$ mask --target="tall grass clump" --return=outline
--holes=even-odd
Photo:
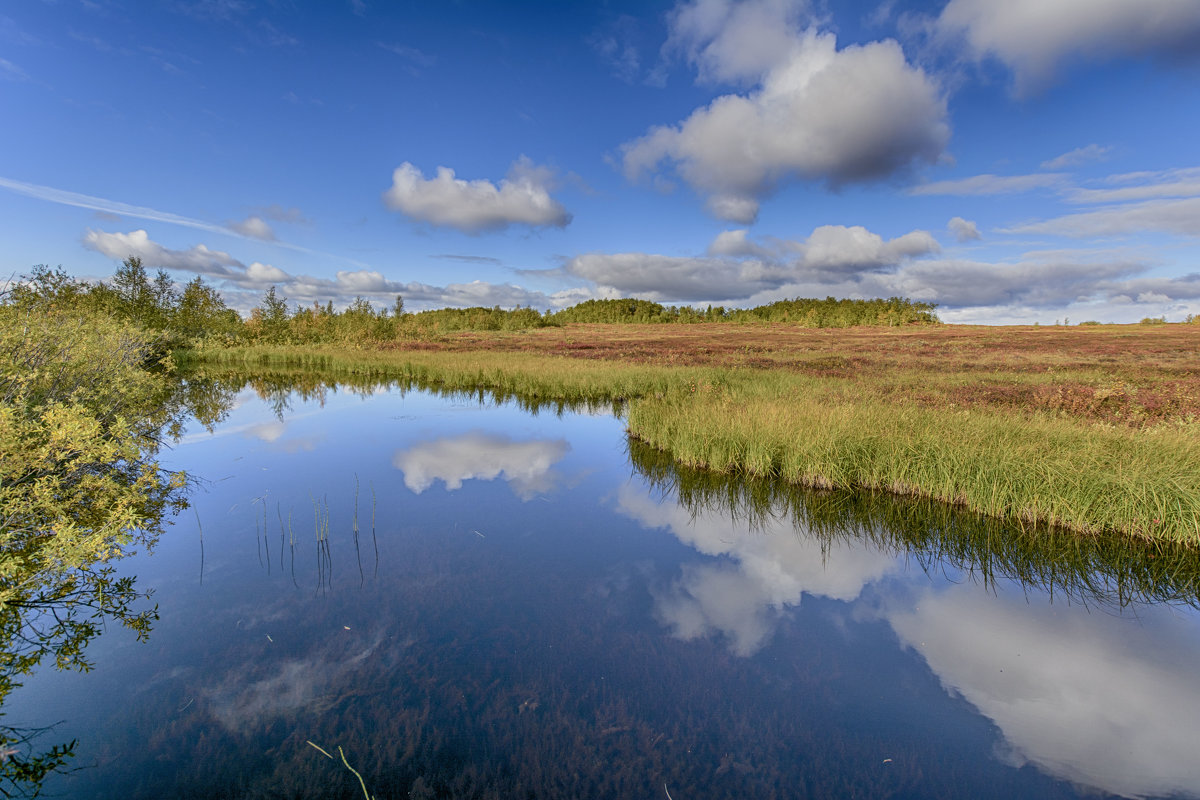
[[[1087,533],[1118,531],[1141,537],[1200,544],[1200,441],[1171,426],[1145,431],[1082,425],[1044,415],[1020,415],[898,407],[875,402],[831,403],[827,397],[749,397],[733,394],[699,399],[685,406],[648,398],[629,407],[630,434],[671,454],[683,464],[719,471],[775,478],[812,487],[877,489],[949,502],[989,516],[1052,524]]]

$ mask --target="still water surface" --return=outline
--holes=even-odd
[[[531,414],[516,405],[384,388],[311,393],[237,391],[233,408],[211,431],[193,424],[165,464],[203,478],[192,504],[150,553],[122,565],[155,593],[161,617],[146,644],[114,628],[89,648],[97,667],[88,675],[41,670],[7,704],[10,724],[60,724],[51,737],[80,740],[75,773],[50,780],[48,793],[79,798],[362,797],[354,775],[307,743],[345,754],[377,798],[637,797],[646,798],[1200,796],[1200,623],[1193,594],[1092,567],[1012,553],[1011,531],[980,528],[972,545],[959,545],[954,528],[982,524],[948,512],[925,523],[916,510],[865,511],[842,502],[838,534],[796,509],[829,497],[784,501],[770,491],[681,473],[626,440],[622,422],[606,410]]]

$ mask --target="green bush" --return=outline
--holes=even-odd
[[[161,336],[110,316],[48,302],[35,312],[12,303],[0,305],[0,544],[0,702],[47,656],[60,668],[87,669],[84,647],[112,619],[144,636],[156,615],[153,608],[134,608],[145,595],[136,590],[133,577],[119,577],[112,563],[138,545],[147,546],[157,537],[166,516],[183,506],[184,476],[162,471],[154,460],[169,413],[160,363]],[[58,746],[41,755],[21,753],[10,746],[25,741],[24,733],[0,726],[0,747],[10,756],[0,760],[0,793],[37,783],[71,757],[72,745]],[[79,286],[63,284],[52,295],[63,301]],[[26,305],[31,296],[17,296]]]

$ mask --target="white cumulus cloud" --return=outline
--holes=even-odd
[[[246,270],[245,278],[248,283],[265,285],[284,282],[290,279],[288,273],[274,266],[253,261]]]
[[[939,86],[919,68],[908,63],[898,43],[888,40],[838,49],[834,34],[800,29],[796,3],[763,1],[737,5],[721,0],[701,0],[680,6],[672,16],[669,46],[684,51],[702,79],[752,85],[748,93],[721,95],[677,124],[654,127],[641,137],[622,145],[623,170],[631,181],[667,166],[707,199],[707,209],[717,217],[746,225],[755,220],[761,200],[789,181],[819,181],[834,185],[885,178],[921,162],[933,162],[941,155],[949,137],[946,103]]]
[[[252,215],[241,221],[230,221],[227,226],[232,230],[246,237],[269,241],[274,241],[276,237],[274,232],[268,223],[259,216]]]
[[[456,177],[453,169],[439,166],[434,177],[426,179],[418,168],[406,161],[394,171],[392,185],[382,196],[387,207],[415,219],[435,225],[452,227],[468,233],[501,230],[515,224],[537,227],[566,227],[572,217],[561,204],[550,196],[554,175],[546,168],[537,166],[523,156],[511,168],[508,176],[497,185],[487,180],[465,180]]]
[[[825,225],[817,228],[803,241],[773,240],[763,243],[749,239],[746,230],[723,231],[710,245],[706,256],[684,257],[642,253],[592,253],[574,257],[564,267],[568,273],[594,282],[600,289],[618,294],[631,294],[655,300],[692,302],[745,299],[797,282],[827,283],[859,273],[895,267],[905,261],[938,252],[939,244],[929,232],[914,231],[889,240],[860,226]]]
[[[111,233],[89,229],[83,239],[83,245],[118,261],[133,256],[140,258],[144,266],[150,269],[160,268],[175,271],[189,272],[243,289],[259,290],[271,284],[284,284],[294,279],[287,272],[269,264],[254,262],[247,266],[226,252],[212,249],[203,244],[197,244],[185,250],[171,249],[149,238],[145,230],[140,229],[125,233]]]
[[[695,67],[699,81],[711,83],[734,83],[757,80],[788,58],[795,44],[797,32],[803,29],[809,8],[806,0],[749,0],[742,2],[727,0],[695,0],[677,6],[669,15],[670,36],[664,50],[681,53]]]
[[[186,250],[169,249],[149,238],[147,231],[140,229],[125,233],[111,233],[89,229],[83,237],[83,246],[115,259],[122,260],[131,256],[140,258],[146,267],[189,271],[208,276],[225,278],[233,276],[244,265],[226,252],[211,249],[200,243]]]
[[[948,230],[954,235],[957,241],[962,242],[982,239],[975,222],[957,216],[950,219],[947,225]]]
[[[748,230],[744,229],[722,231],[708,247],[708,255],[771,257],[771,250],[750,239]]]
[[[804,266],[811,268],[863,270],[897,264],[906,259],[937,252],[940,248],[937,242],[927,231],[914,231],[891,240],[887,240],[861,226],[824,225],[816,228],[801,246]]]
[[[1196,53],[1200,46],[1200,3],[1190,0],[1006,0],[950,0],[938,18],[935,29],[944,37],[963,38],[975,59],[996,58],[1013,71],[1017,94],[1034,92],[1051,82],[1062,64],[1073,59],[1106,60],[1118,57]]]

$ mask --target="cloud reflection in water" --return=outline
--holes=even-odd
[[[656,597],[656,616],[679,637],[689,639],[715,632],[726,637],[732,650],[739,655],[750,656],[766,644],[774,629],[774,622],[782,607],[799,605],[803,593],[847,601],[856,599],[865,585],[888,574],[896,565],[895,555],[866,546],[851,548],[836,544],[824,552],[818,540],[798,534],[791,520],[776,520],[753,532],[721,511],[693,513],[676,503],[659,502],[627,483],[618,493],[618,510],[649,528],[666,528],[682,542],[707,555],[726,557],[731,562],[684,567],[683,576]]]
[[[552,490],[557,482],[557,475],[552,467],[570,451],[570,444],[564,439],[518,441],[504,435],[476,431],[461,435],[417,444],[393,454],[392,465],[404,473],[405,486],[419,495],[439,480],[443,481],[448,492],[460,489],[465,480],[475,479],[491,481],[501,476],[523,501]]]
[[[878,597],[862,618],[884,618],[904,644],[920,654],[948,692],[960,695],[997,726],[1004,739],[1002,757],[1016,766],[1031,764],[1047,774],[1092,789],[1132,798],[1163,795],[1198,797],[1200,762],[1194,756],[1195,742],[1200,741],[1200,685],[1194,666],[1200,663],[1200,620],[1194,612],[1162,604],[1143,604],[1122,614],[1076,602],[1053,602],[1038,590],[1003,581],[995,592],[975,582],[936,581],[925,586],[888,578],[901,570],[902,555],[864,541],[838,540],[825,547],[787,519],[768,521],[761,531],[731,519],[727,511],[691,510],[669,500],[660,502],[629,483],[618,491],[618,509],[647,527],[667,529],[682,542],[718,561],[684,565],[681,576],[655,596],[655,615],[674,635],[686,639],[719,634],[736,655],[751,656],[767,643],[786,607],[798,605],[804,592],[855,604],[867,584],[877,584]]]
[[[1194,666],[1200,662],[1196,619],[1164,606],[1139,608],[1137,619],[1073,605],[1051,604],[1015,591],[992,596],[969,585],[953,585],[939,591],[925,590],[917,599],[894,603],[885,614],[903,642],[921,654],[948,690],[961,695],[1000,728],[1010,750],[1007,756],[1017,765],[1033,763],[1046,772],[1076,783],[1130,798],[1163,795],[1195,796],[1200,783],[1200,761],[1195,758],[1196,741],[1200,741],[1200,684]]]

